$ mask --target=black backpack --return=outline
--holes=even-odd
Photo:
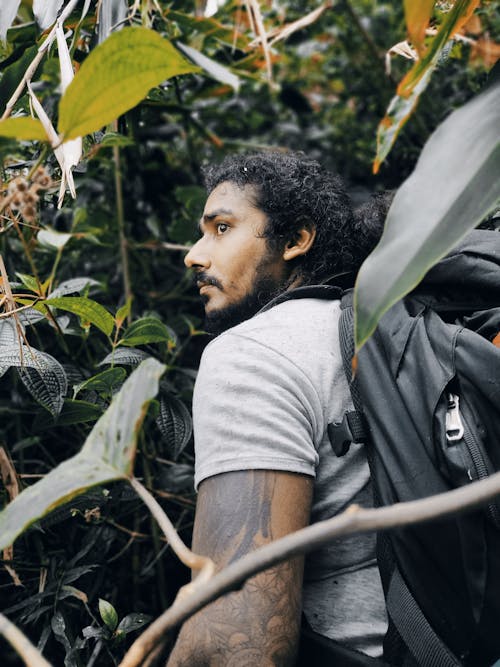
[[[355,408],[338,424],[328,425],[333,449],[338,456],[345,454],[352,442],[365,442],[376,505],[387,505],[444,492],[500,470],[500,349],[492,342],[500,331],[500,233],[480,230],[472,232],[462,244],[430,270],[417,289],[394,305],[382,318],[375,333],[359,352],[356,375],[352,381],[351,364],[354,350],[352,292],[343,292],[341,302],[340,334],[343,362]],[[454,517],[378,534],[377,553],[389,619],[389,629],[384,641],[384,660],[392,665],[427,667],[491,666],[500,655],[500,503],[496,501],[485,507]],[[339,289],[327,286],[310,286],[296,289],[285,298],[339,298]]]

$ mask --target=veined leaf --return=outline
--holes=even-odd
[[[453,248],[460,239],[480,222],[497,203],[500,197],[500,84],[498,82],[452,114],[435,131],[423,149],[414,172],[399,189],[390,208],[382,238],[377,246],[361,267],[357,280],[355,294],[355,341],[358,350],[374,330],[381,316],[399,299],[415,287],[430,268]]]
[[[123,349],[125,348],[116,348],[113,352],[109,353],[99,364],[100,366],[108,364],[118,364],[135,366],[147,359],[152,357],[142,350],[133,348]]]
[[[38,47],[36,44],[24,51],[20,57],[4,69],[0,82],[0,109],[4,109],[23,77],[27,69],[34,59],[38,52]],[[33,77],[36,78],[36,72]]]
[[[240,81],[239,77],[232,73],[228,68],[221,65],[190,46],[177,42],[178,48],[197,65],[198,65],[204,70],[213,78],[218,81],[231,87],[237,93],[240,87]]]
[[[409,118],[418,101],[419,97],[426,88],[433,72],[449,39],[467,22],[480,0],[456,0],[452,8],[445,16],[437,34],[434,38],[422,57],[414,65],[399,84],[396,95],[391,101],[386,114],[380,123],[377,132],[377,151],[373,166],[373,172],[377,173],[380,167],[393,145],[398,134]]]
[[[94,279],[89,277],[78,277],[76,278],[70,279],[59,284],[50,294],[50,298],[60,297],[65,295],[79,293],[83,291],[88,287],[95,287],[100,286],[100,283]]]
[[[133,322],[125,331],[119,342],[120,345],[131,347],[138,345],[161,342],[168,342],[172,340],[169,330],[160,320],[152,317],[145,317]]]
[[[19,369],[20,378],[35,400],[45,407],[55,416],[60,413],[67,390],[67,379],[64,369],[56,359],[50,355],[25,345],[14,344],[0,347],[0,367],[9,367],[13,366]]]
[[[37,119],[25,116],[10,118],[0,121],[0,136],[12,138],[19,140],[28,140],[50,142],[47,134],[41,122]]]
[[[165,367],[151,358],[145,362],[132,373],[112,402],[108,409],[95,425],[80,453],[56,467],[40,481],[22,491],[0,514],[0,549],[6,548],[32,523],[81,493],[96,485],[119,479],[126,479],[132,472],[136,448],[137,436],[149,403],[158,391],[159,379]]]
[[[162,395],[160,399],[160,413],[156,420],[159,429],[168,447],[171,458],[175,461],[183,451],[190,439],[192,432],[192,421],[190,413],[182,401],[171,395]]]
[[[73,397],[74,399],[81,390],[93,390],[99,392],[104,392],[110,394],[121,384],[122,384],[126,376],[126,372],[123,368],[120,367],[108,369],[74,386],[73,391]]]
[[[153,87],[174,76],[199,71],[199,69],[187,61],[168,41],[152,30],[138,27],[131,27],[112,34],[89,54],[61,99],[59,107],[59,129],[66,141],[96,131],[139,103]]]
[[[80,317],[83,322],[92,324],[98,328],[109,337],[114,327],[114,320],[111,314],[101,305],[95,301],[86,297],[74,297],[62,296],[48,299],[42,303],[35,306],[36,310],[44,307],[49,306],[72,313]]]

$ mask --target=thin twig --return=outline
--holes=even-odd
[[[52,667],[23,633],[0,612],[0,632],[21,657],[24,661],[27,667]]]
[[[429,521],[474,508],[485,503],[500,494],[500,472],[485,479],[445,493],[417,500],[374,509],[364,509],[353,505],[343,513],[333,518],[307,527],[258,549],[226,567],[201,586],[189,597],[181,597],[139,636],[120,663],[120,667],[137,667],[162,639],[167,631],[184,621],[200,609],[223,594],[236,589],[248,578],[289,558],[308,553],[342,536],[388,529]]]
[[[129,265],[128,246],[125,230],[125,224],[123,200],[123,194],[120,158],[120,151],[118,146],[113,146],[113,155],[115,182],[116,202],[117,220],[119,233],[121,262],[122,266],[123,282],[125,302],[131,301],[133,297],[131,286],[130,269]],[[130,326],[131,320],[131,313],[129,312],[127,316],[127,322]],[[117,130],[117,124],[115,121],[115,130]]]
[[[215,569],[215,565],[211,559],[193,553],[182,541],[178,535],[174,527],[159,504],[151,493],[134,477],[129,480],[134,489],[144,502],[155,518],[166,537],[171,547],[183,564],[192,569],[199,571],[198,579],[207,579],[212,576]]]

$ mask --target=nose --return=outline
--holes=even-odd
[[[203,238],[200,238],[192,247],[184,258],[184,262],[187,268],[205,270],[209,268],[211,262],[209,257],[203,246]]]

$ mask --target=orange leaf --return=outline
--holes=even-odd
[[[406,23],[409,39],[419,55],[423,55],[424,47],[425,31],[429,24],[435,2],[432,0],[404,0],[404,4]]]
[[[492,341],[493,345],[494,345],[499,348],[500,348],[500,331],[494,338]]]
[[[494,42],[486,37],[480,37],[472,46],[470,54],[470,58],[471,62],[481,61],[486,68],[489,69],[500,59],[500,44]]]

